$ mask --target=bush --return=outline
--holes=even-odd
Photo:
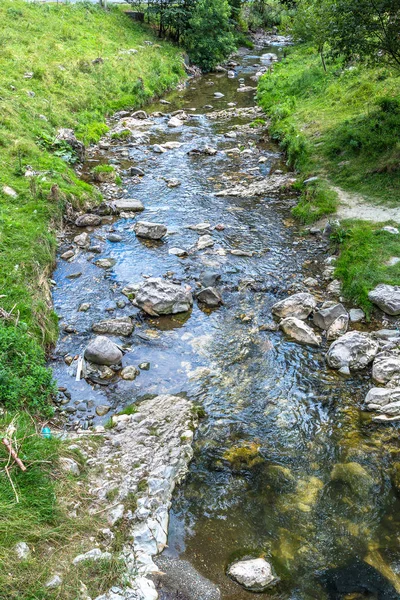
[[[50,369],[46,368],[44,352],[37,342],[17,327],[9,327],[2,325],[0,329],[0,399],[3,406],[8,409],[13,409],[27,408],[33,411],[48,414],[52,412],[48,402],[50,396],[55,390]]]
[[[189,22],[189,29],[185,37],[185,43],[191,60],[206,72],[211,70],[231,53],[235,50],[234,38],[229,20],[230,16],[230,7],[227,0],[199,0],[192,17]]]

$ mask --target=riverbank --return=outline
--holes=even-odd
[[[0,19],[7,32],[0,61],[0,79],[2,118],[0,128],[2,171],[0,175],[1,235],[0,274],[1,306],[10,319],[2,319],[0,330],[0,351],[2,358],[2,401],[9,409],[24,405],[36,409],[45,407],[51,383],[42,371],[36,374],[28,372],[31,364],[44,365],[44,356],[39,348],[54,344],[57,334],[57,321],[51,305],[51,272],[54,266],[56,246],[56,232],[61,226],[62,215],[69,205],[76,208],[99,202],[100,196],[95,188],[81,180],[74,170],[83,148],[77,144],[75,150],[56,134],[60,128],[74,129],[77,139],[87,145],[98,141],[107,130],[105,117],[122,108],[137,108],[156,96],[176,86],[184,76],[182,52],[178,48],[154,38],[150,32],[130,19],[116,7],[106,12],[97,6],[81,5],[41,5],[17,1],[5,0],[0,7]],[[23,361],[13,355],[9,348],[16,343],[25,348]],[[29,389],[14,390],[17,379],[25,380],[30,377]],[[4,324],[12,325],[14,340],[10,343],[10,334]],[[26,334],[33,338],[27,341]]]
[[[294,216],[302,222],[309,225],[338,211],[341,223],[334,240],[341,245],[337,273],[342,280],[344,294],[369,313],[372,308],[367,296],[368,292],[379,283],[397,284],[400,276],[400,266],[393,258],[400,256],[400,243],[397,237],[380,231],[383,226],[364,222],[363,204],[368,205],[369,220],[386,221],[384,212],[378,209],[384,206],[397,208],[400,201],[400,189],[399,152],[397,135],[400,125],[400,75],[395,69],[384,66],[373,68],[355,64],[345,68],[338,62],[328,62],[325,73],[318,54],[308,47],[300,46],[289,50],[286,58],[274,67],[274,73],[265,75],[260,81],[258,89],[258,101],[271,118],[271,134],[286,152],[288,164],[301,173],[301,181],[298,185],[300,199],[293,211]],[[344,219],[341,218],[341,204],[347,196],[352,209],[343,210]],[[378,208],[374,217],[373,205]],[[346,219],[346,211],[353,219]]]

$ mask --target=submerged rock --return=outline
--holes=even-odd
[[[368,298],[384,312],[387,314],[395,316],[400,314],[400,286],[394,286],[386,284],[381,284],[368,293]]]
[[[151,316],[156,316],[169,314],[173,314],[189,311],[193,303],[193,299],[190,290],[178,285],[164,280],[160,278],[151,278],[144,282],[137,292],[133,303]]]
[[[84,352],[84,358],[89,361],[97,365],[111,365],[118,364],[122,358],[122,352],[115,343],[105,336],[98,336],[88,344]]]
[[[348,373],[352,370],[357,370],[362,369],[372,362],[378,351],[379,347],[379,343],[368,334],[352,331],[342,336],[331,345],[326,356],[327,361],[329,366],[344,373]]]
[[[160,240],[165,236],[167,232],[167,228],[165,225],[161,224],[144,221],[138,221],[133,228],[137,236],[147,239],[156,240]]]
[[[356,462],[349,462],[347,463],[337,463],[331,471],[331,481],[340,482],[348,486],[351,492],[357,496],[367,496],[375,484],[374,480],[370,474],[366,470],[363,466]]]
[[[103,320],[92,325],[92,330],[97,333],[114,335],[127,336],[131,335],[134,329],[134,325],[130,317],[121,317],[114,319],[109,319]]]
[[[316,306],[316,300],[310,293],[298,293],[278,302],[272,306],[272,313],[276,316],[281,318],[290,317],[295,317],[298,319],[306,319]]]
[[[238,561],[229,566],[227,573],[230,577],[236,581],[246,589],[255,592],[262,592],[273,585],[275,585],[279,580],[273,573],[271,564],[261,557],[256,559],[249,559]]]
[[[304,323],[302,320],[295,317],[287,317],[281,321],[280,326],[284,332],[296,341],[301,343],[319,346],[321,343],[321,337],[314,332],[311,327]]]
[[[139,369],[138,369],[134,366],[130,365],[128,366],[127,366],[122,369],[120,374],[122,379],[127,380],[134,380],[140,373]]]

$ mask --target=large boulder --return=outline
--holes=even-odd
[[[90,362],[99,365],[111,365],[118,364],[122,358],[122,352],[115,343],[114,343],[108,338],[104,336],[98,336],[88,344],[84,352],[84,358]]]
[[[368,393],[365,399],[365,401],[368,410],[375,411],[384,414],[392,416],[400,415],[400,388],[372,388]]]
[[[306,324],[300,319],[293,317],[287,317],[281,321],[280,326],[284,332],[296,341],[301,343],[319,346],[321,343],[321,337],[314,332],[311,327]]]
[[[364,368],[374,360],[379,348],[379,343],[369,334],[352,331],[344,335],[337,340],[333,342],[328,351],[326,357],[329,366],[342,372],[348,374],[352,370],[358,370]]]
[[[134,325],[130,317],[121,317],[120,318],[103,320],[92,325],[92,330],[97,333],[102,334],[107,334],[121,336],[130,336],[134,328]]]
[[[389,382],[392,378],[400,375],[400,356],[391,354],[382,353],[376,357],[373,363],[372,372],[372,376],[374,380],[378,383],[385,384]]]
[[[165,236],[167,232],[167,228],[165,225],[161,224],[144,221],[138,221],[133,228],[137,236],[147,239],[156,240],[160,240]]]
[[[137,292],[133,303],[151,316],[156,316],[169,314],[173,314],[189,311],[193,303],[193,299],[190,290],[186,289],[180,285],[177,285],[159,278],[150,278],[143,283]]]
[[[306,319],[316,306],[316,299],[309,293],[296,293],[289,297],[276,303],[272,307],[272,313],[278,317],[282,318],[291,317],[295,317],[298,319]]]
[[[369,299],[383,311],[387,314],[392,315],[400,315],[400,286],[394,286],[386,284],[380,284],[373,290],[368,294]]]
[[[313,321],[315,325],[324,330],[328,330],[332,324],[339,316],[343,315],[347,315],[347,311],[342,304],[338,303],[339,304],[334,304],[325,308],[323,307],[319,310],[314,313],[313,317]]]
[[[279,580],[273,573],[271,565],[263,558],[258,558],[256,559],[248,559],[235,562],[229,567],[227,573],[231,577],[246,589],[253,592],[263,592],[268,588],[276,584]]]

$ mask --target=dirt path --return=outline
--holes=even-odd
[[[380,222],[393,221],[400,224],[400,208],[391,208],[383,206],[377,206],[368,202],[360,195],[344,191],[341,188],[333,187],[334,191],[336,191],[339,197],[340,203],[336,215],[341,219],[360,219],[375,222]]]

